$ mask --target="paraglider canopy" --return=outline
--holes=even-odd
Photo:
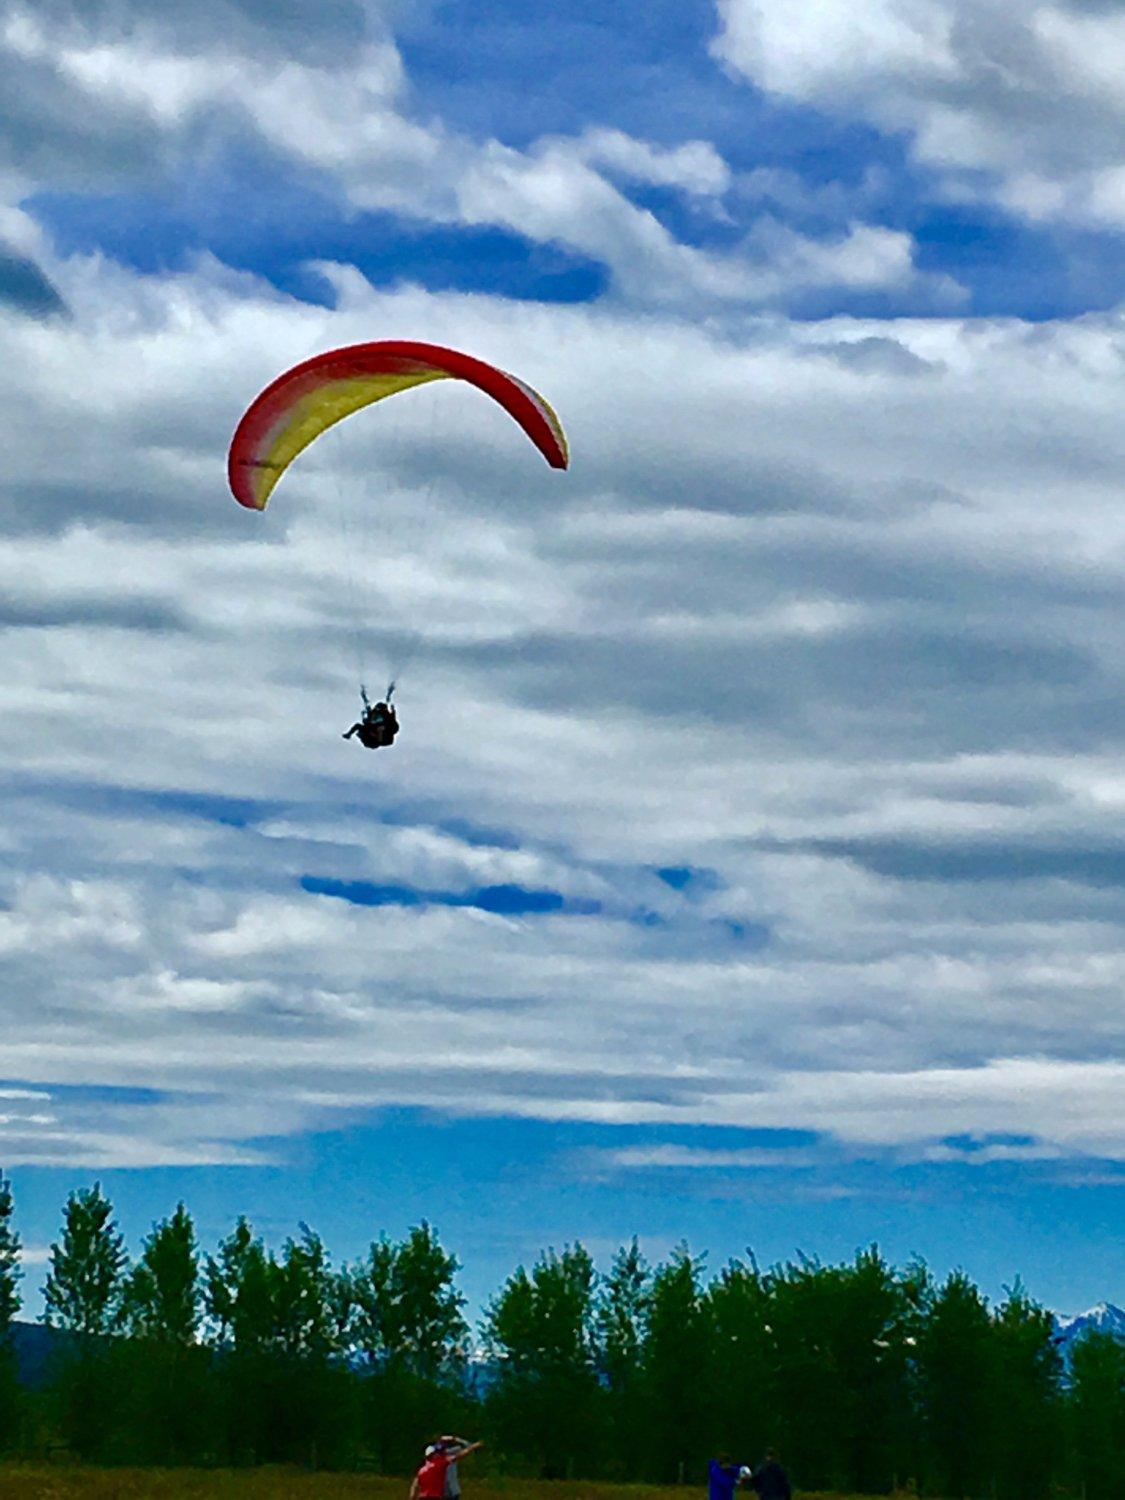
[[[543,397],[515,377],[469,355],[435,345],[412,341],[380,341],[349,346],[317,355],[282,374],[260,393],[241,418],[232,440],[228,460],[229,487],[240,504],[259,511],[265,508],[271,493],[290,463],[326,429],[359,409],[413,386],[448,378],[466,381],[492,397],[516,420],[553,468],[566,469],[569,460],[566,438],[558,418]]]

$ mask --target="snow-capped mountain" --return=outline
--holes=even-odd
[[[1125,1341],[1125,1311],[1111,1303],[1101,1302],[1084,1312],[1072,1315],[1055,1315],[1059,1351],[1067,1361],[1076,1342],[1091,1330],[1108,1332]]]

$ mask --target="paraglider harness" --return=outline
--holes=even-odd
[[[360,690],[364,707],[362,717],[342,736],[348,740],[355,734],[366,748],[374,749],[391,746],[399,730],[399,725],[392,701],[395,685],[393,680],[387,690],[386,699],[372,705],[362,684]]]

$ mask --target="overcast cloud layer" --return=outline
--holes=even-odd
[[[0,170],[0,398],[8,415],[0,500],[0,762],[6,813],[0,832],[0,1162],[92,1166],[259,1162],[283,1155],[286,1136],[345,1124],[380,1104],[608,1124],[780,1127],[811,1132],[829,1149],[908,1162],[1017,1160],[1076,1173],[1125,1161],[1121,922],[1125,911],[1122,443],[1125,325],[1117,307],[1039,322],[981,315],[951,271],[922,261],[901,216],[877,217],[873,190],[736,164],[707,135],[646,139],[603,117],[514,146],[423,109],[413,93],[395,6],[255,3],[0,7],[7,154]],[[718,0],[709,65],[745,90],[895,139],[939,200],[1112,236],[1124,220],[1125,27],[1114,5],[1002,5],[999,0]],[[601,289],[567,303],[428,283],[424,264],[382,280],[332,256],[311,255],[305,299],[202,242],[173,265],[67,243],[63,218],[133,194],[161,196],[249,162],[343,220],[505,234],[597,267]],[[438,386],[347,424],[300,461],[263,517],[239,511],[225,491],[225,446],[243,404],[281,368],[320,349],[365,338],[414,336],[471,350],[542,388],[566,421],[575,465],[559,477],[476,394]],[[375,758],[343,742],[359,672],[402,675],[400,746]],[[613,1170],[762,1168],[762,1153],[670,1146],[606,1154]]]

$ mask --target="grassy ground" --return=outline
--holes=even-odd
[[[313,1474],[282,1468],[231,1471],[189,1470],[102,1470],[60,1465],[0,1466],[0,1500],[123,1500],[405,1500],[409,1483],[400,1479],[344,1474]],[[466,1485],[467,1500],[584,1500],[686,1500],[704,1489],[602,1484],[589,1482],[551,1482],[483,1479]],[[800,1500],[826,1500],[830,1498],[804,1494]]]

